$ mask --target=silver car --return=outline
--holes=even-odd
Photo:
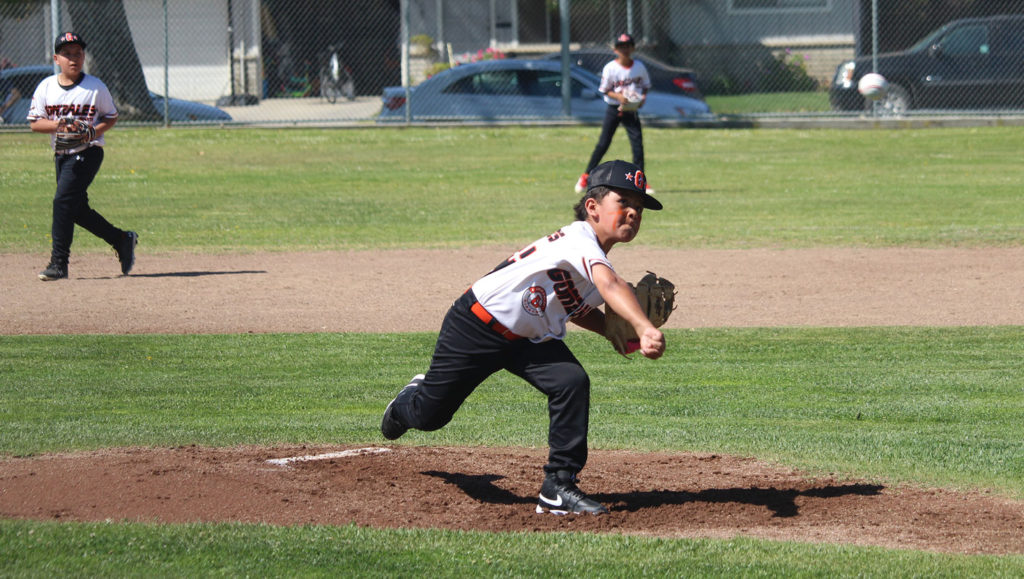
[[[562,75],[560,62],[545,60],[499,59],[459,65],[440,73],[409,89],[411,121],[473,120],[504,120],[565,119],[562,108]],[[603,119],[607,106],[599,92],[600,77],[574,65],[570,71],[570,119],[598,122]],[[707,104],[701,100],[684,96],[651,91],[640,111],[641,118],[682,121],[711,119],[711,112]],[[404,121],[406,116],[406,89],[402,87],[385,87],[380,122]]]
[[[33,93],[37,85],[45,78],[54,74],[52,64],[11,68],[0,71],[0,87],[4,92],[0,99],[6,98],[9,87],[16,87],[21,94],[19,100],[6,111],[3,116],[7,124],[27,124],[27,117]],[[167,101],[169,121],[178,122],[208,122],[212,121],[223,122],[231,121],[232,117],[221,109],[200,103],[172,98]],[[164,110],[164,97],[150,91],[149,95],[157,111],[162,115]]]

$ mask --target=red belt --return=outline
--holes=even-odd
[[[486,325],[491,329],[508,340],[511,341],[522,339],[522,337],[512,332],[506,327],[495,319],[478,301],[474,301],[470,311],[475,315]]]

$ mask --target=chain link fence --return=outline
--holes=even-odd
[[[619,33],[631,33],[652,80],[653,92],[640,112],[647,118],[683,122],[778,115],[810,116],[1018,114],[1024,112],[1024,5],[1013,0],[173,0],[0,0],[0,53],[4,103],[0,114],[9,126],[23,123],[35,84],[53,70],[52,43],[58,32],[74,30],[88,42],[86,70],[108,84],[126,123],[353,123],[440,121],[573,122],[599,119],[604,106],[596,85],[603,65],[615,57],[609,44]],[[875,69],[890,81],[886,98],[867,102],[856,92],[859,78]]]

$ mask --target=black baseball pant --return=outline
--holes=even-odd
[[[606,110],[599,138],[586,169],[585,173],[589,174],[600,163],[610,146],[615,132],[620,124],[625,128],[629,139],[632,153],[632,163],[644,170],[644,150],[642,136],[642,129],[638,111],[618,111],[618,105],[609,105]]]
[[[437,430],[449,423],[457,410],[478,385],[495,372],[504,369],[524,379],[548,397],[549,419],[549,460],[544,469],[547,473],[562,470],[578,472],[585,466],[588,454],[587,441],[590,394],[589,376],[562,340],[550,340],[535,344],[526,339],[509,340],[483,323],[470,309],[477,299],[470,290],[457,300],[449,310],[443,322],[430,367],[420,388],[403,390],[393,405],[393,412],[398,419],[410,427],[426,431]]]
[[[55,163],[57,186],[53,204],[53,212],[51,233],[52,241],[52,261],[67,264],[74,235],[74,228],[76,224],[115,247],[121,238],[123,232],[111,224],[101,215],[90,207],[87,190],[100,168],[104,155],[102,147],[90,147],[78,153],[55,155]]]

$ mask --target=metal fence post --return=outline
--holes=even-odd
[[[559,0],[561,55],[562,81],[562,115],[568,118],[571,114],[571,83],[569,46],[570,42],[570,34],[569,17],[570,13],[569,4],[569,0]]]
[[[405,94],[405,122],[410,123],[412,119],[411,112],[411,108],[412,104],[411,99],[410,74],[409,49],[409,30],[410,26],[409,19],[409,15],[408,0],[401,0],[400,5],[400,24],[401,46],[401,76]]]
[[[51,0],[50,5],[50,18],[52,31],[49,37],[50,41],[62,32],[60,13],[61,13],[61,5],[60,0]],[[60,70],[56,62],[51,60],[51,62],[54,73],[58,73]]]
[[[164,40],[164,48],[163,52],[164,60],[164,107],[163,105],[164,127],[166,128],[170,126],[169,111],[169,101],[170,97],[169,82],[169,24],[167,0],[163,0]]]

